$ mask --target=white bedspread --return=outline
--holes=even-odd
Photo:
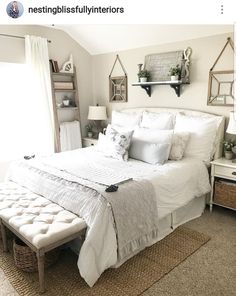
[[[158,208],[166,208],[171,211],[187,203],[195,197],[200,196],[210,191],[209,177],[206,167],[201,161],[190,159],[185,159],[176,162],[171,161],[161,166],[156,166],[133,160],[125,162],[105,157],[93,147],[82,149],[56,154],[50,158],[41,159],[46,166],[36,160],[24,162],[42,170],[42,172],[38,178],[38,184],[34,184],[34,190],[52,200],[63,206],[67,205],[67,209],[83,217],[88,225],[88,229],[85,241],[82,246],[79,257],[78,264],[79,269],[82,276],[91,287],[94,284],[104,270],[117,264],[117,243],[113,217],[110,206],[105,202],[102,196],[93,203],[94,195],[92,188],[94,188],[94,182],[84,179],[78,168],[80,162],[96,163],[98,169],[102,165],[105,170],[113,171],[115,176],[123,175],[138,181],[145,179],[151,182],[155,189],[157,204]],[[31,170],[30,175],[24,167],[14,164],[9,173],[9,179],[30,188],[32,180],[35,178],[36,170]],[[81,192],[82,193],[79,200],[75,197],[75,187],[78,182],[83,185]],[[44,174],[45,170],[54,176],[54,179],[46,180]],[[96,184],[97,192],[104,192],[105,186],[100,184]],[[90,198],[85,201],[86,195],[89,190]],[[52,196],[47,196],[49,191],[52,192]],[[57,180],[60,176],[60,182]],[[158,218],[158,209],[156,214]]]

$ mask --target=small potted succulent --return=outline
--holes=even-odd
[[[150,77],[150,72],[146,70],[140,70],[138,74],[137,74],[139,78],[139,80],[141,83],[146,82],[147,82],[149,77]]]
[[[179,65],[178,64],[174,67],[171,67],[169,71],[169,75],[171,76],[171,81],[178,81],[180,77],[181,73],[181,69]]]
[[[224,154],[226,159],[231,160],[233,158],[233,154],[232,149],[234,146],[234,142],[231,140],[225,140],[223,143],[224,150]]]
[[[87,132],[87,136],[90,138],[92,138],[93,137],[92,126],[93,125],[89,124],[85,126]]]

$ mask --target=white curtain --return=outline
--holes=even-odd
[[[47,39],[35,36],[31,36],[27,35],[25,38],[25,49],[26,63],[30,72],[31,77],[33,78],[31,82],[30,89],[31,102],[29,111],[31,114],[31,122],[28,123],[34,127],[34,147],[32,152],[39,155],[44,155],[52,153],[54,150],[54,129],[53,110],[52,99],[51,84],[49,62]]]
[[[0,181],[3,180],[6,170],[11,160],[19,159],[26,155],[36,154],[37,155],[45,155],[54,152],[53,114],[52,109],[51,87],[50,76],[47,40],[39,37],[27,36],[25,43],[27,64],[0,62],[0,86],[1,90],[0,101]]]

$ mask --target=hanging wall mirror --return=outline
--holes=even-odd
[[[208,95],[208,99],[207,104],[214,106],[233,106],[235,102],[234,86],[235,80],[233,66],[234,47],[231,38],[228,38],[226,43],[217,59],[216,60],[213,66],[210,70],[209,74]],[[232,66],[229,67],[232,69],[223,69],[224,64],[221,60],[222,60],[227,48],[231,49],[232,53],[233,53],[232,58]],[[220,67],[216,71],[217,65],[221,63]]]
[[[127,74],[121,61],[118,55],[117,55],[110,74],[109,77],[109,101],[112,102],[126,102],[128,101],[127,88]],[[122,71],[124,75],[114,76],[112,76],[112,74],[116,65],[117,61],[119,62],[121,70]]]

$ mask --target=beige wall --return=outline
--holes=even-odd
[[[207,101],[208,79],[209,70],[212,66],[227,40],[229,36],[233,37],[232,33],[193,40],[188,40],[183,42],[173,43],[130,50],[113,53],[93,56],[93,91],[94,103],[104,104],[108,106],[110,115],[112,109],[120,109],[134,107],[154,107],[152,106],[183,108],[195,109],[227,116],[232,107],[217,107],[207,106]],[[184,86],[180,97],[178,98],[173,90],[168,86],[154,86],[152,89],[152,96],[149,98],[145,91],[139,87],[135,86],[131,86],[132,82],[136,82],[138,69],[137,64],[144,63],[144,58],[147,54],[181,50],[191,46],[193,52],[191,58],[191,75],[190,73],[191,84]],[[108,77],[115,59],[118,53],[128,74],[128,103],[109,103],[109,86]],[[227,50],[226,55],[221,63],[233,70],[233,54],[232,50]]]
[[[18,35],[23,36],[27,34],[40,36],[51,40],[52,42],[48,45],[50,58],[57,60],[60,67],[64,61],[68,60],[69,54],[72,53],[77,72],[78,86],[80,102],[80,114],[82,125],[82,130],[84,133],[84,126],[87,122],[88,106],[93,103],[92,94],[92,87],[91,76],[92,66],[91,55],[75,41],[65,32],[48,27],[36,26],[8,26],[0,25],[0,33]],[[24,40],[20,39],[0,37],[0,62],[11,62],[22,63],[25,61],[24,44]],[[0,163],[0,181],[3,180],[8,163]],[[9,114],[10,117],[10,110],[6,110]]]

